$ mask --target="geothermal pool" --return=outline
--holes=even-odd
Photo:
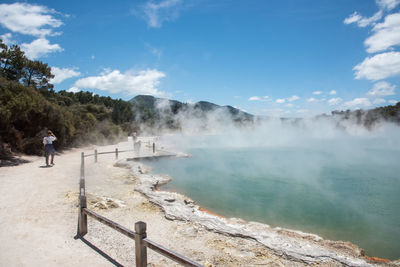
[[[171,175],[174,179],[164,188],[182,193],[195,200],[197,204],[226,217],[236,217],[268,224],[317,234],[327,239],[350,241],[362,247],[368,255],[391,259],[400,259],[400,149],[397,141],[398,137],[374,136],[366,138],[355,136],[347,138],[314,139],[308,138],[285,146],[283,142],[276,145],[257,146],[253,145],[226,146],[222,144],[217,146],[205,145],[186,147],[185,151],[194,155],[189,158],[165,159],[150,163],[154,173]],[[201,144],[216,142],[214,137],[202,137]]]

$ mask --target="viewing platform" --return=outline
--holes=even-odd
[[[176,154],[171,152],[163,151],[157,151],[157,153],[153,154],[141,155],[132,157],[125,159],[128,161],[145,161],[156,160],[160,158],[172,157],[176,157],[178,155]]]

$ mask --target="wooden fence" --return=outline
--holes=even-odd
[[[87,208],[87,204],[85,184],[85,157],[93,156],[96,163],[98,155],[114,153],[117,160],[118,158],[118,154],[123,152],[134,151],[132,150],[119,151],[117,147],[115,151],[98,153],[96,149],[93,154],[86,155],[82,151],[81,156],[79,199],[78,230],[78,236],[82,237],[88,232],[87,217],[88,216],[112,228],[130,238],[135,240],[135,249],[136,267],[142,267],[147,266],[147,248],[151,249],[156,252],[184,266],[203,266],[195,262],[156,243],[148,239],[146,233],[146,223],[141,221],[135,223],[135,231],[132,231],[102,216]],[[155,143],[153,143],[153,153],[155,153]]]

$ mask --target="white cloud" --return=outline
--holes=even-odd
[[[335,95],[338,93],[334,90],[331,90],[329,93],[329,95]]]
[[[269,98],[269,96],[265,96],[261,98],[262,97],[256,96],[252,96],[247,100],[252,101],[260,101],[264,102],[268,100]]]
[[[80,79],[74,83],[74,87],[89,89],[96,89],[106,91],[113,93],[122,93],[129,96],[137,94],[146,94],[159,96],[165,94],[157,89],[160,83],[160,79],[166,76],[164,73],[154,69],[149,69],[136,72],[130,71],[123,73],[117,70],[103,72],[100,76],[93,76]]]
[[[394,13],[396,14],[391,14],[386,17],[384,22],[375,25],[372,30],[373,30],[374,34],[365,40],[364,44],[365,44],[367,48],[367,52],[374,53],[384,51],[392,47],[400,44],[400,13]]]
[[[400,52],[387,52],[376,55],[372,57],[368,57],[362,62],[354,67],[353,69],[355,72],[355,78],[360,79],[365,78],[369,80],[379,80],[398,75],[400,74]]]
[[[292,102],[299,99],[299,97],[295,95],[293,95],[293,96],[286,99],[290,102]]]
[[[347,24],[356,23],[362,19],[362,16],[356,11],[353,13],[348,17],[344,20],[344,24]]]
[[[358,109],[364,107],[370,107],[372,105],[369,99],[367,98],[355,98],[354,100],[350,101],[344,103],[344,106],[348,108],[353,108]]]
[[[161,27],[164,21],[170,21],[175,19],[179,16],[179,12],[182,6],[183,0],[165,0],[158,3],[152,2],[154,1],[149,1],[145,4],[143,8],[147,22],[149,26],[157,28]]]
[[[395,8],[396,6],[400,4],[400,0],[376,0],[377,5],[381,8],[379,9],[387,10],[391,10]]]
[[[373,104],[379,104],[377,105],[382,104],[386,102],[386,100],[382,98],[378,98],[374,100]]]
[[[371,89],[368,93],[368,95],[375,96],[383,96],[394,95],[395,93],[395,88],[396,86],[384,81],[383,81],[375,84],[374,83],[373,89]]]
[[[322,91],[315,91],[311,94],[317,95],[321,95],[322,93]]]
[[[356,23],[360,27],[365,27],[371,25],[373,25],[382,18],[384,11],[389,11],[393,9],[398,5],[400,4],[400,0],[376,0],[376,4],[378,5],[379,9],[379,11],[375,13],[375,14],[368,18],[364,17],[357,12],[357,11],[352,14],[344,20],[344,24],[349,24]]]
[[[80,76],[78,75],[82,74],[74,69],[64,68],[52,67],[51,70],[52,74],[56,76],[50,81],[53,84],[58,84],[64,81],[65,80],[70,78]]]
[[[284,104],[286,100],[284,99],[277,99],[276,102],[277,103],[282,104],[283,102]]]
[[[286,104],[287,107],[293,107],[294,105],[290,103]]]
[[[15,43],[15,42],[12,37],[12,34],[10,33],[5,33],[7,34],[0,35],[0,38],[3,42],[5,44],[8,46],[9,46]]]
[[[46,55],[46,54],[50,53],[63,51],[63,49],[57,44],[50,44],[48,40],[44,38],[39,38],[30,43],[31,44],[23,43],[21,46],[21,50],[23,50],[24,51],[26,56],[30,59],[36,59]]]
[[[365,27],[374,23],[382,18],[383,12],[380,10],[377,12],[372,16],[368,18],[362,16],[357,12],[355,12],[348,17],[344,20],[344,24],[348,24],[355,23],[360,27]]]
[[[248,99],[250,101],[261,101],[262,99],[258,96],[253,96]]]
[[[338,103],[342,102],[342,99],[340,98],[332,98],[328,100],[328,105],[331,105],[329,106],[340,104]]]
[[[71,92],[76,93],[82,90],[78,89],[80,88],[74,87],[72,87],[68,89],[67,92]]]
[[[390,100],[387,102],[394,105],[398,103],[400,101],[394,100]]]
[[[308,98],[307,101],[307,102],[311,102],[309,103],[313,102],[317,102],[319,101],[315,98],[311,97],[312,98]]]
[[[14,32],[23,34],[36,36],[41,37],[48,35],[53,35],[58,33],[53,33],[53,28],[59,28],[63,23],[59,20],[53,17],[56,12],[52,9],[48,9],[47,7],[43,6],[25,3],[14,3],[12,4],[0,4],[0,24],[6,28]]]
[[[63,25],[62,21],[54,17],[55,14],[59,14],[55,10],[47,8],[46,6],[24,3],[15,3],[11,4],[0,4],[0,25],[1,25],[15,33],[39,37],[30,43],[23,43],[20,48],[25,52],[26,56],[31,59],[36,59],[50,53],[64,50],[57,44],[50,44],[46,37],[47,36],[53,36],[62,34],[53,30]],[[1,37],[10,43],[11,34],[6,34]]]

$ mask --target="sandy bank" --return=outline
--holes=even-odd
[[[124,164],[124,157],[132,157],[127,153],[122,153],[117,165],[114,155],[101,155],[96,165],[89,157],[86,162],[86,184],[89,208],[133,230],[134,222],[141,220],[147,223],[148,237],[152,240],[207,266],[343,266],[344,264],[356,266],[366,266],[371,263],[361,256],[357,248],[348,243],[331,243],[316,236],[287,231],[283,229],[272,229],[265,225],[245,222],[237,219],[225,219],[200,211],[199,207],[188,198],[177,194],[153,190],[155,185],[164,182],[166,177],[147,173],[144,165],[140,163]],[[0,227],[0,266],[91,266],[134,265],[134,245],[133,241],[89,218],[88,233],[85,237],[85,242],[75,239],[77,219],[77,202],[79,175],[80,152],[92,153],[94,148],[75,149],[56,156],[56,165],[51,168],[41,168],[44,164],[44,159],[39,157],[27,157],[31,162],[20,166],[0,168]],[[175,266],[176,264],[158,254],[149,251],[149,266]],[[113,151],[116,146],[98,147],[98,151]],[[126,147],[130,147],[131,143],[122,143],[117,146],[121,151]],[[146,153],[147,146],[143,145],[141,153]],[[256,237],[249,234],[256,233]],[[108,255],[101,255],[100,251]]]

